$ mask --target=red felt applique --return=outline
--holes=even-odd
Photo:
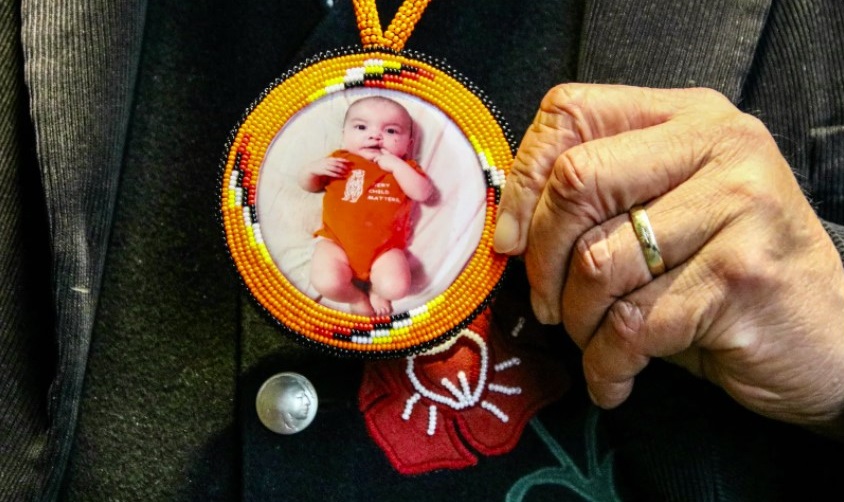
[[[491,322],[491,313],[488,309],[465,330],[446,343],[420,355],[401,359],[367,363],[359,396],[360,403],[370,434],[398,471],[404,474],[417,474],[442,468],[457,469],[475,465],[478,461],[474,451],[484,455],[504,454],[515,447],[527,422],[540,408],[562,396],[570,383],[559,359],[548,354],[536,333],[523,329],[525,318],[513,319],[513,326],[497,326],[507,321]]]

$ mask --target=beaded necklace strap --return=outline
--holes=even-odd
[[[361,38],[364,48],[370,49],[379,47],[393,50],[398,52],[402,50],[416,24],[421,17],[430,0],[405,0],[399,8],[394,18],[389,25],[386,31],[382,31],[375,0],[354,0],[353,2]]]

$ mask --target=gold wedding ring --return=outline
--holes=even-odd
[[[640,205],[634,205],[629,212],[629,216],[642,251],[648,268],[652,276],[655,277],[665,272],[666,268],[652,227],[644,207]]]

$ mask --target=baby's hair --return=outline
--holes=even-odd
[[[370,103],[388,103],[396,106],[404,111],[410,125],[410,129],[409,130],[412,137],[413,133],[413,118],[405,107],[400,103],[392,99],[382,96],[374,95],[376,96],[370,96],[359,99],[350,104],[344,116],[343,124],[346,124],[350,113],[354,108],[360,104],[369,102]]]

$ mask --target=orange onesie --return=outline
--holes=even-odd
[[[376,163],[344,150],[338,150],[330,156],[351,161],[348,177],[334,179],[326,185],[323,201],[323,227],[314,234],[331,239],[345,251],[355,278],[368,282],[372,264],[378,256],[391,249],[406,249],[410,233],[410,216],[414,202],[403,191],[392,173],[382,170]],[[409,165],[424,176],[420,167],[414,160],[406,160]]]

